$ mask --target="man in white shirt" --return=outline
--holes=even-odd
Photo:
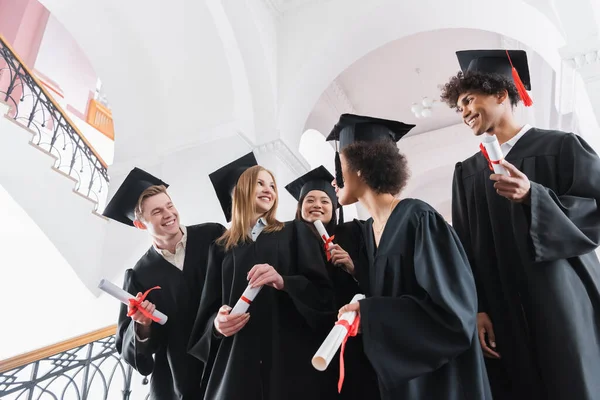
[[[204,389],[202,381],[204,367],[202,363],[187,354],[187,344],[196,315],[204,283],[209,247],[224,231],[224,227],[215,223],[186,226],[180,225],[179,214],[167,192],[167,185],[157,178],[136,167],[128,176],[106,207],[104,215],[112,219],[148,232],[152,245],[132,269],[125,271],[124,289],[134,295],[141,303],[138,308],[121,306],[116,341],[117,348],[122,357],[139,372],[144,375],[151,375],[150,399],[180,400],[202,398]],[[169,317],[165,325],[156,324],[147,315],[157,308]],[[157,286],[161,288],[153,290],[143,299],[143,293]]]
[[[522,51],[490,50],[457,51],[462,71],[450,79],[442,91],[442,100],[462,114],[463,121],[478,136],[488,134],[497,136],[505,158],[502,162],[510,176],[494,174],[486,157],[481,152],[457,164],[454,175],[452,223],[465,248],[477,283],[479,310],[477,317],[480,344],[487,358],[486,364],[494,398],[499,399],[600,399],[600,319],[600,265],[594,251],[600,242],[600,159],[584,140],[572,133],[544,130],[521,125],[514,119],[513,108],[522,101],[526,106],[533,104],[526,91],[531,89],[526,53]]]

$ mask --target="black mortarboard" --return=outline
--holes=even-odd
[[[231,222],[232,210],[232,192],[242,174],[249,168],[258,164],[253,153],[252,152],[222,167],[209,175],[211,181],[226,218],[227,222]]]
[[[520,50],[466,50],[456,52],[457,56],[462,72],[476,72],[492,74],[499,74],[512,79],[525,106],[529,106],[533,103],[526,91],[531,89],[531,82],[526,51]]]
[[[168,184],[137,167],[130,172],[107,205],[103,213],[104,216],[127,225],[132,226],[135,219],[135,208],[143,191],[151,186],[160,185],[169,186]]]
[[[312,170],[290,183],[285,187],[290,194],[298,201],[301,201],[311,190],[319,190],[325,192],[331,200],[334,205],[334,209],[340,206],[337,201],[335,190],[331,183],[335,177],[323,166],[321,166]]]
[[[343,114],[330,133],[326,140],[330,141],[334,140],[339,142],[339,146],[337,146],[335,163],[336,173],[336,182],[339,188],[343,188],[343,180],[339,158],[339,152],[345,147],[355,142],[377,142],[383,140],[388,140],[397,142],[411,130],[416,125],[407,124],[397,121],[376,118],[351,114]]]

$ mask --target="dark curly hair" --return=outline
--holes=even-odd
[[[347,161],[349,169],[354,172],[360,171],[361,177],[370,188],[377,194],[388,194],[398,195],[405,187],[409,178],[410,174],[406,157],[400,153],[395,143],[390,140],[376,142],[356,142],[349,145],[341,151]]]
[[[451,77],[449,82],[442,87],[441,100],[447,104],[451,108],[457,108],[460,106],[457,104],[459,96],[469,91],[491,95],[498,94],[505,90],[507,91],[510,102],[513,107],[517,105],[521,100],[516,87],[512,79],[500,74],[490,73],[482,73],[474,71],[470,71],[465,73],[460,72],[455,76]]]

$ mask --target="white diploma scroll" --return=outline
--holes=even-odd
[[[325,228],[323,224],[320,220],[314,220],[314,225],[323,240],[325,243],[328,238],[329,240],[329,235]],[[330,243],[332,242],[328,243],[328,250],[334,244]]]
[[[129,305],[129,300],[136,297],[117,286],[105,279],[102,279],[97,287],[102,290],[116,299],[120,301],[125,305]],[[168,321],[168,316],[157,310],[156,310],[151,314],[155,317],[159,318],[159,321],[157,321],[160,325],[164,325]]]
[[[315,354],[312,359],[312,364],[314,368],[320,371],[325,371],[341,345],[348,332],[347,328],[341,325],[336,324]],[[347,321],[349,325],[352,325],[356,316],[356,312],[352,311],[353,312],[347,312],[342,315],[339,320],[343,320]],[[356,294],[352,299],[351,304],[359,301],[366,297],[362,294]]]
[[[483,145],[489,157],[489,161],[494,169],[494,173],[509,176],[508,172],[499,162],[503,160],[504,156],[499,143],[495,135],[483,135],[482,142],[482,147]]]
[[[253,301],[262,288],[262,286],[254,288],[248,286],[245,290],[242,295],[233,308],[230,313],[230,315],[237,314],[242,314],[246,312]]]

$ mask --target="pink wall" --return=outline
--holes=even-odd
[[[49,11],[36,0],[0,0],[0,32],[27,66],[33,69],[46,27],[49,16]],[[11,93],[11,97],[13,101],[7,100],[12,108],[21,96],[22,92],[22,86],[17,86]],[[3,74],[0,78],[0,91],[5,91],[9,84],[9,74]],[[4,67],[6,63],[0,62],[0,70]],[[12,109],[9,115],[13,116],[16,109]],[[5,100],[4,95],[0,100]]]
[[[0,0],[0,32],[5,38],[19,54],[28,67],[33,68],[42,40],[50,14],[48,10],[36,0]]]
[[[64,100],[79,117],[85,117],[90,97],[94,94],[98,77],[88,58],[73,37],[55,17],[51,16],[48,20],[35,65],[36,70],[58,85],[64,96]]]

